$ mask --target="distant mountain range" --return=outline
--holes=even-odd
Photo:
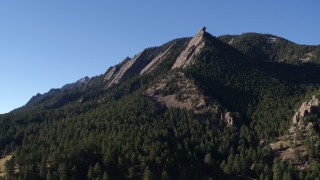
[[[203,26],[193,37],[175,39],[157,47],[146,48],[133,57],[128,57],[118,64],[107,69],[106,73],[91,78],[86,77],[57,89],[51,89],[48,93],[34,95],[26,105],[0,117],[0,150],[5,158],[8,154],[15,155],[6,165],[5,175],[10,179],[131,179],[258,179],[313,179],[320,176],[319,152],[320,112],[319,105],[320,65],[320,46],[300,45],[280,37],[268,34],[248,33],[236,35],[211,36]]]

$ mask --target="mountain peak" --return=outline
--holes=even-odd
[[[172,68],[173,69],[183,67],[185,67],[191,63],[193,63],[195,60],[195,55],[199,54],[201,50],[205,45],[204,39],[204,35],[206,32],[206,27],[202,27],[196,34],[189,42],[188,45],[185,50],[183,50],[177,59]]]
[[[201,28],[199,32],[206,32],[206,27],[205,26]]]

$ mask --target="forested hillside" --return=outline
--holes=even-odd
[[[320,115],[318,105],[314,104],[299,117],[300,124],[293,123],[292,118],[302,104],[312,98],[319,98],[320,72],[318,46],[299,45],[276,36],[249,33],[239,36],[228,35],[215,38],[203,28],[192,38],[184,38],[172,40],[162,46],[145,49],[135,56],[109,68],[104,74],[95,77],[82,79],[59,89],[52,89],[48,93],[35,95],[26,105],[0,117],[0,151],[3,158],[13,154],[11,159],[5,163],[4,179],[164,179],[317,179],[320,175],[319,144],[310,142],[319,142]],[[291,134],[300,134],[299,144],[294,140],[289,145],[283,144],[280,149],[271,148],[270,144],[279,141],[279,137]],[[295,153],[295,161],[288,160],[279,154],[285,151],[294,150],[298,145],[306,150]]]

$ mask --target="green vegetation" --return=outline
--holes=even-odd
[[[135,75],[124,79],[120,84],[106,90],[103,75],[92,78],[88,86],[61,91],[53,90],[46,94],[34,97],[26,106],[8,114],[0,116],[0,155],[14,154],[13,158],[5,164],[7,179],[152,179],[222,179],[239,178],[274,179],[314,179],[320,176],[319,151],[314,145],[319,140],[320,114],[319,109],[303,120],[314,123],[313,138],[304,142],[308,152],[309,169],[299,171],[298,165],[283,161],[274,154],[268,143],[287,132],[295,110],[304,101],[314,95],[319,87],[319,66],[314,64],[294,65],[255,61],[256,56],[272,59],[270,54],[264,55],[266,50],[263,46],[260,55],[258,51],[244,50],[247,46],[235,48],[228,45],[206,33],[206,46],[199,55],[195,64],[185,69],[173,70],[183,72],[189,78],[196,82],[199,89],[208,99],[213,98],[219,101],[235,118],[235,126],[227,127],[221,123],[221,119],[214,114],[207,114],[204,120],[199,121],[193,112],[183,109],[168,108],[155,102],[144,95],[146,89],[168,75],[177,57],[185,47],[188,39],[178,39],[161,46],[161,50],[154,48],[153,52],[161,51],[176,43],[170,55],[151,73],[143,76]],[[16,166],[20,171],[13,171]],[[295,155],[300,158],[299,151]],[[254,40],[255,36],[249,37]]]
[[[320,79],[313,78],[319,75],[320,68],[316,65],[310,66],[311,65],[297,66],[286,64],[275,64],[258,61],[252,61],[251,58],[224,44],[213,37],[208,37],[210,46],[202,51],[195,65],[189,67],[186,71],[189,77],[194,79],[203,90],[207,96],[212,96],[232,111],[239,112],[244,116],[244,121],[254,129],[260,139],[266,139],[270,140],[281,135],[287,131],[290,124],[290,119],[294,113],[294,109],[301,105],[301,100],[308,94],[317,89]]]
[[[320,47],[318,46],[299,45],[277,36],[267,34],[249,33],[245,33],[240,35],[228,35],[220,36],[219,39],[224,42],[230,44],[234,47],[241,52],[246,54],[255,59],[263,61],[278,62],[287,62],[293,64],[299,64],[303,63],[302,59],[306,60],[306,62],[316,63],[320,63],[320,57],[319,55]]]

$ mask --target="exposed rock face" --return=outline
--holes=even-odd
[[[311,100],[304,102],[296,113],[293,117],[293,125],[289,128],[288,133],[278,138],[277,138],[276,142],[271,143],[270,146],[274,152],[274,154],[280,157],[282,161],[286,161],[297,166],[300,170],[304,170],[309,168],[309,164],[308,153],[307,148],[303,142],[307,139],[316,142],[318,142],[318,134],[314,130],[314,126],[312,122],[307,122],[303,121],[303,118],[313,113],[315,109],[313,109],[319,105],[319,99],[314,95]],[[299,152],[300,159],[296,159],[296,152]],[[315,143],[313,148],[318,149],[318,144]]]
[[[147,74],[151,72],[173,52],[176,47],[180,47],[180,45],[184,45],[190,39],[184,38],[185,39],[175,40],[171,45],[164,48],[160,47],[149,48],[144,50],[137,55],[131,59],[127,58],[121,63],[108,69],[104,77],[104,81],[107,88],[113,86],[111,85],[117,84],[122,80],[127,77],[135,75],[142,75]],[[172,68],[184,67],[193,62],[194,62],[194,56],[198,54],[205,44],[204,42],[205,26],[190,40],[188,45],[186,49],[178,56],[175,63]]]
[[[84,76],[86,77],[80,79],[75,83],[80,84],[86,84],[89,80],[90,78],[88,76]]]
[[[132,59],[128,57],[126,58],[121,62],[123,63],[112,67],[111,67],[108,69],[106,74],[104,78],[104,81],[108,81],[112,79],[114,76],[120,69],[123,65],[125,63],[129,61],[130,60]]]
[[[314,52],[308,52],[310,53],[306,53],[303,57],[299,58],[299,61],[303,62],[301,63],[306,63],[316,61],[318,57],[316,56]]]
[[[86,76],[85,77],[80,79],[74,83],[67,84],[62,87],[61,90],[67,90],[78,87],[85,85],[89,82],[90,78]]]
[[[224,116],[224,118],[222,114],[221,116],[225,124],[229,127],[233,126],[234,122],[233,117],[232,118],[231,112],[227,112]]]
[[[149,97],[155,101],[169,108],[175,108],[192,110],[195,116],[200,122],[204,122],[206,119],[208,114],[214,114],[218,121],[215,123],[230,127],[235,126],[237,119],[231,112],[226,112],[226,109],[215,99],[211,97],[205,97],[197,88],[194,82],[186,77],[182,72],[175,72],[170,74],[165,78],[160,80],[155,84],[145,91],[145,95]]]
[[[204,26],[190,41],[187,47],[186,48],[178,57],[172,68],[173,69],[183,67],[185,67],[191,63],[193,63],[195,60],[195,56],[199,54],[201,50],[205,45],[204,38],[204,34],[206,33],[206,29]]]
[[[148,89],[145,94],[150,97],[151,97],[158,102],[163,103],[168,107],[173,107],[183,109],[193,109],[195,113],[196,113],[203,109],[207,106],[204,96],[198,91],[194,83],[188,79],[187,80],[186,76],[181,72],[171,74],[166,78],[161,80],[156,84]]]
[[[278,42],[277,38],[273,37],[269,37],[267,41],[268,44],[276,44]]]
[[[141,70],[140,75],[146,74],[149,73],[157,67],[157,65],[159,65],[162,61],[163,60],[167,57],[168,54],[170,54],[170,51],[175,44],[172,44],[169,48],[162,53],[161,53],[157,56],[145,67]]]
[[[232,45],[234,42],[234,38],[233,38],[227,43],[230,45]]]
[[[304,102],[299,109],[295,114],[296,115],[294,115],[292,120],[294,124],[298,124],[299,125],[300,120],[301,120],[307,115],[311,113],[312,113],[313,109],[317,106],[319,105],[319,99],[314,96],[313,97],[309,102]]]
[[[109,81],[107,83],[107,87],[109,87],[115,84],[119,83],[119,81],[126,77],[137,74],[150,62],[150,50],[148,49],[144,49],[144,50],[134,57],[135,58],[129,59],[125,59],[125,60],[120,67],[118,66],[114,67],[111,69],[109,71],[106,75],[104,79],[105,81]]]
[[[149,97],[155,101],[169,108],[175,108],[192,110],[197,119],[201,121],[206,120],[207,114],[216,114],[217,120],[225,109],[217,100],[211,97],[205,97],[197,88],[194,82],[186,77],[182,72],[175,72],[170,74],[165,78],[160,80],[155,84],[145,91],[145,95]]]
[[[113,66],[115,67],[110,67],[109,71],[108,69],[107,72],[107,73],[104,78],[104,81],[108,81],[119,71],[119,67],[117,66]]]

